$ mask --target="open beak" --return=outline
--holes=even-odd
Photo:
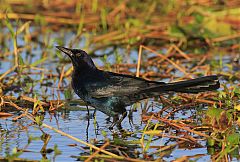
[[[73,54],[71,50],[71,49],[65,47],[59,46],[57,46],[55,47],[69,56],[71,59],[71,57]]]

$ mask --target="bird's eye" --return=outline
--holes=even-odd
[[[77,53],[76,55],[77,57],[81,57],[83,55],[81,53]]]

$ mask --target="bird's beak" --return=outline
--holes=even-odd
[[[70,58],[73,54],[72,52],[71,49],[64,47],[60,46],[56,46],[56,48],[68,55]]]

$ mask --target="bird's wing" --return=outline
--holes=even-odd
[[[144,79],[132,76],[107,72],[108,73],[104,73],[103,79],[104,77],[106,79],[103,81],[95,82],[91,84],[88,85],[90,91],[88,91],[89,95],[96,98],[108,97],[115,96],[115,97],[122,96],[131,96],[135,94],[144,93],[144,90],[155,87],[166,83],[160,82],[148,81]]]

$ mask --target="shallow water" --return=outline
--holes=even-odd
[[[94,139],[98,141],[102,141],[107,138],[113,140],[114,131],[121,140],[128,141],[140,140],[142,133],[138,131],[143,129],[146,123],[142,123],[141,114],[141,108],[138,108],[139,111],[133,112],[133,124],[130,124],[128,117],[121,123],[124,129],[130,132],[134,132],[134,134],[126,137],[122,137],[120,132],[116,127],[111,132],[108,128],[112,124],[106,120],[108,116],[98,111],[96,115],[97,126],[95,128],[94,119],[90,119],[88,124],[87,111],[65,111],[57,112],[55,115],[46,113],[43,122],[46,124],[59,129],[62,131],[89,143]],[[20,157],[35,160],[41,160],[45,155],[40,153],[44,143],[40,138],[44,134],[35,126],[28,126],[32,123],[28,119],[24,118],[20,119],[16,122],[12,122],[11,118],[0,119],[1,137],[0,156],[5,156],[11,153],[14,147],[22,149],[29,143],[29,136],[38,137],[37,141],[33,139],[25,149],[26,151],[21,154]],[[51,135],[47,148],[53,148],[56,144],[61,152],[61,154],[54,157],[54,152],[46,154],[46,158],[52,161],[76,161],[76,157],[89,152],[84,150],[84,145],[78,143],[68,138],[48,129],[44,128],[44,132]],[[171,153],[163,158],[168,161],[179,158],[183,155],[190,156],[200,154],[205,154],[198,160],[205,160],[209,161],[211,157],[207,154],[207,150],[205,147],[205,140],[202,143],[203,148],[186,149],[186,148],[174,148]],[[165,137],[164,138],[160,138],[151,142],[151,145],[156,146],[162,146],[176,143]],[[194,114],[194,110],[187,110],[177,114],[180,119],[187,119]],[[141,151],[141,148],[136,145],[128,144],[132,149]],[[156,151],[153,147],[149,152]],[[105,132],[103,136],[102,130]],[[145,139],[149,139],[147,135]],[[68,146],[76,144],[76,146]]]
[[[37,126],[31,125],[31,121],[25,118],[20,119],[16,122],[13,122],[11,117],[5,119],[0,119],[1,138],[0,145],[0,156],[4,157],[12,153],[14,148],[25,149],[25,151],[18,157],[36,160],[40,160],[46,158],[52,161],[76,161],[76,157],[85,154],[89,154],[88,149],[84,149],[85,146],[55,132],[44,128],[44,132],[51,135],[51,138],[46,148],[54,148],[54,145],[57,145],[62,154],[54,156],[54,152],[45,155],[40,153],[44,143],[40,138],[43,134]],[[98,111],[96,115],[97,124],[94,124],[94,119],[87,120],[87,111],[82,111],[78,110],[74,111],[65,110],[53,114],[45,113],[43,122],[55,128],[57,128],[67,133],[84,141],[89,142],[96,140],[102,142],[107,138],[111,141],[114,140],[116,134],[122,141],[130,142],[133,141],[139,141],[143,133],[138,130],[143,130],[147,123],[143,123],[141,117],[142,112],[141,105],[137,103],[137,111],[133,113],[133,125],[127,117],[122,123],[122,128],[129,132],[133,132],[134,133],[123,138],[120,132],[116,127],[112,132],[108,129],[111,123],[106,120],[108,116]],[[181,148],[176,147],[168,153],[170,154],[163,157],[164,160],[169,161],[174,160],[183,156],[189,156],[203,154],[203,156],[199,157],[198,161],[210,161],[211,157],[208,153],[206,146],[206,141],[199,141],[203,148],[189,148],[185,147]],[[29,76],[38,83],[33,87],[33,94],[39,94],[38,98],[41,99],[43,93],[48,96],[48,100],[58,99],[65,100],[64,93],[58,91],[57,87],[59,79],[50,80],[53,84],[52,86],[42,88],[38,81],[42,76],[39,74]],[[49,54],[49,58],[40,67],[46,70],[42,72],[56,74],[56,68],[59,67],[65,66],[65,69],[69,69],[72,65],[70,63],[61,65],[60,60],[55,54]],[[174,118],[179,119],[193,119],[197,122],[199,117],[198,117],[196,109],[205,109],[205,107],[191,107],[191,108],[180,111],[174,114]],[[162,137],[151,142],[151,146],[164,146],[176,143],[176,140],[171,140],[166,137]],[[0,69],[0,73],[3,73],[9,69],[13,65],[11,61],[13,56],[12,55],[8,57],[9,61],[1,60]],[[37,46],[31,53],[35,55],[31,59],[31,64],[41,58],[42,52],[41,48]],[[124,58],[124,62],[132,63],[137,61],[137,51],[132,51],[129,57]],[[63,40],[64,44],[68,44],[74,33],[68,32]],[[149,111],[158,112],[163,106],[156,103]],[[139,145],[128,144],[129,148],[133,148],[129,151],[139,150],[141,153],[142,151]],[[94,61],[98,66],[103,66],[104,62],[100,58],[95,58]],[[107,58],[107,62],[112,64],[116,61],[113,55]],[[70,84],[70,79],[64,79],[64,89]],[[50,42],[54,42],[52,45],[58,45],[54,41],[57,35],[53,34]],[[105,50],[99,50],[97,54],[107,53],[109,49]],[[22,52],[21,55],[24,60],[27,56],[26,52]],[[24,45],[23,39],[18,39],[19,45]],[[155,152],[156,148],[150,148],[148,152]],[[79,45],[79,47],[84,47],[84,39]],[[119,49],[119,53],[124,53],[124,49]],[[32,137],[37,137],[37,139],[29,141]],[[168,131],[175,135],[175,130]],[[19,93],[14,93],[11,95],[19,96]],[[78,95],[74,95],[73,98],[78,99]],[[24,95],[32,96],[32,94],[25,93]],[[181,73],[176,73],[176,76],[181,76]],[[12,112],[17,116],[20,114],[16,112]],[[149,136],[145,136],[146,140],[150,137]],[[133,73],[137,70],[131,69]],[[149,104],[151,104],[153,100],[150,100]],[[57,52],[51,49],[53,53]],[[22,89],[22,93],[24,93],[24,89]],[[76,146],[68,146],[76,144]],[[9,47],[12,51],[12,46]],[[144,101],[140,103],[143,105]],[[68,59],[66,56],[64,59]]]
[[[107,136],[110,140],[112,137],[112,132],[107,128],[112,124],[106,120],[107,116],[101,112],[97,112],[97,128],[94,127],[94,119],[87,120],[87,111],[71,111],[69,112],[59,112],[54,116],[47,113],[44,117],[44,123],[51,126],[59,129],[75,137],[88,142],[92,139],[96,139],[100,141],[105,139],[105,138],[100,131],[105,131],[107,134]],[[28,119],[24,118],[21,119],[16,122],[12,122],[10,118],[6,119],[1,119],[0,125],[1,129],[1,143],[0,156],[6,156],[7,154],[11,154],[12,149],[15,147],[22,149],[28,144],[29,136],[30,135],[34,137],[39,137],[43,134],[38,128],[31,126],[27,126],[30,123]],[[78,144],[72,140],[53,131],[43,128],[44,132],[52,136],[46,148],[54,148],[54,145],[57,144],[58,148],[63,154],[57,156],[55,160],[58,161],[75,161],[76,159],[70,157],[73,156],[79,156],[79,154],[83,154],[84,152],[80,147],[84,145]],[[26,148],[27,152],[25,152],[19,157],[24,158],[38,160],[42,159],[42,156],[40,152],[43,145],[43,141],[39,139],[31,141],[28,147]],[[141,121],[139,113],[134,113],[134,122],[135,126],[141,126]],[[124,120],[122,124],[124,128],[129,128],[129,131],[135,130],[134,125],[131,127],[127,120]],[[49,153],[51,154],[47,154],[47,158],[53,160],[53,153]],[[77,144],[77,147],[70,147],[71,144]],[[22,130],[21,128],[26,126],[27,127],[26,130]],[[91,113],[94,111],[90,111]]]

